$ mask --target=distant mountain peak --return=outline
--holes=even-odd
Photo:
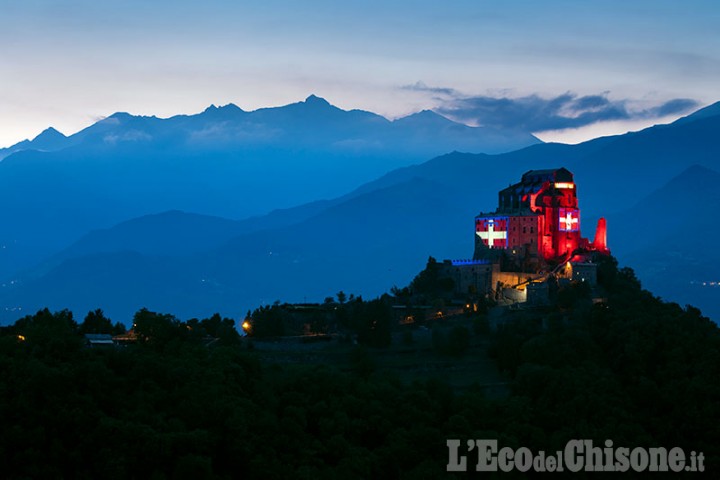
[[[431,110],[426,109],[419,112],[397,119],[396,122],[405,123],[432,124],[452,124],[457,123]]]
[[[304,102],[304,103],[309,105],[324,106],[331,106],[331,105],[328,101],[321,97],[316,96],[315,94],[312,94],[306,98]]]
[[[33,139],[33,142],[42,141],[55,140],[68,138],[66,136],[54,128],[53,127],[49,127],[43,131]]]
[[[232,111],[243,111],[241,108],[233,103],[229,103],[225,105],[218,108],[221,110]]]
[[[218,107],[214,104],[212,104],[203,111],[203,114],[214,114],[231,115],[237,113],[246,113],[241,108],[231,102],[226,105]]]
[[[685,169],[671,180],[668,183],[664,188],[681,188],[688,192],[696,190],[716,190],[720,179],[720,172],[698,164],[694,164]]]
[[[132,116],[130,113],[126,112],[116,112],[105,119],[103,120],[113,119],[122,120],[131,118]]]
[[[38,135],[30,142],[24,145],[25,148],[40,150],[55,150],[64,147],[67,143],[68,138],[63,134],[52,127],[49,127]]]
[[[426,109],[424,109],[416,114],[418,117],[423,118],[436,119],[440,119],[444,121],[453,121],[446,117],[432,110]]]
[[[718,172],[699,164],[694,164],[689,167],[682,173],[679,176],[691,175],[696,176],[714,175],[718,175]]]

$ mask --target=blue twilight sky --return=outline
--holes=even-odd
[[[544,139],[574,142],[597,135],[627,131],[675,118],[698,107],[720,100],[720,2],[709,0],[506,1],[461,0],[453,1],[329,1],[123,0],[112,2],[93,0],[0,0],[0,147],[36,135],[51,124],[68,135],[116,111],[164,117],[201,111],[210,104],[234,103],[247,110],[296,102],[315,92],[340,108],[370,110],[392,118],[429,108],[467,123],[531,129]]]

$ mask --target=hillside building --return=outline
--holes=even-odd
[[[542,305],[548,288],[537,284],[553,279],[585,281],[594,286],[597,280],[596,265],[590,260],[594,253],[608,254],[606,221],[600,218],[593,242],[581,236],[581,212],[578,199],[578,189],[572,173],[565,168],[532,170],[523,174],[521,181],[499,191],[497,210],[478,214],[474,221],[475,243],[473,260],[444,261],[444,273],[455,281],[457,294],[474,292],[494,295],[496,299],[506,298],[510,302],[529,302]],[[530,298],[525,288],[532,284]]]

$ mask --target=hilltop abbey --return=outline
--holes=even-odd
[[[425,270],[419,274],[407,288],[393,292],[392,315],[396,323],[406,327],[419,322],[439,320],[480,310],[491,305],[487,319],[489,328],[497,326],[505,314],[523,304],[531,307],[552,305],[566,286],[578,286],[582,282],[589,286],[592,301],[602,301],[602,289],[597,288],[597,257],[608,255],[605,219],[599,219],[593,242],[581,236],[581,212],[578,199],[578,189],[572,173],[564,168],[547,170],[532,170],[525,173],[519,182],[500,191],[497,210],[478,214],[474,219],[474,254],[472,259],[437,262],[431,256]],[[338,304],[330,297],[322,304],[284,304],[259,309],[243,323],[243,329],[251,335],[258,335],[257,325],[262,325],[262,318],[272,318],[271,327],[264,331],[281,331],[271,335],[309,335],[318,339],[330,339],[329,332],[336,333],[342,330],[338,308],[348,304],[351,310],[340,310],[346,314],[355,308],[338,295]],[[371,327],[363,331],[362,335],[380,335],[382,330],[373,312]],[[389,343],[390,327],[386,323],[386,339]]]
[[[593,286],[596,282],[596,267],[592,261],[593,255],[608,254],[606,224],[603,218],[599,220],[593,241],[581,237],[581,214],[578,201],[578,190],[572,173],[564,168],[544,170],[532,170],[523,174],[521,181],[500,191],[497,209],[493,212],[481,213],[475,217],[475,248],[472,260],[444,261],[445,274],[454,279],[457,293],[466,293],[470,290],[487,294],[494,293],[496,298],[512,301],[533,301],[533,292],[541,292],[537,298],[542,298],[548,278],[564,278],[588,282]]]

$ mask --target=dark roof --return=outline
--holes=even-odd
[[[541,215],[540,213],[534,212],[528,208],[523,208],[510,212],[502,212],[498,211],[492,212],[482,212],[475,216],[475,220],[482,218],[507,217],[536,217]]]
[[[97,340],[112,340],[112,335],[108,334],[85,334],[85,338],[90,341]]]
[[[112,345],[114,344],[112,336],[108,334],[85,334],[85,338],[88,344],[93,345]]]
[[[558,181],[573,182],[573,175],[570,171],[563,167],[560,168],[550,169],[532,170],[525,172],[522,177],[522,183],[532,182],[530,183],[549,181]]]
[[[555,169],[531,170],[523,174],[521,181],[506,188],[500,191],[500,195],[509,193],[517,195],[521,195],[529,193],[534,193],[540,189],[545,182],[573,182],[573,174],[568,170],[564,168],[559,168]]]

